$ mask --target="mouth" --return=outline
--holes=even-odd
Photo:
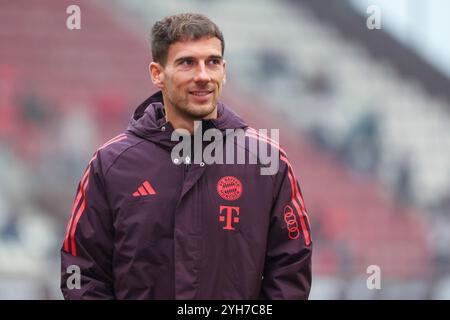
[[[189,91],[189,93],[193,99],[197,102],[201,103],[209,101],[212,96],[213,90],[195,90],[193,91]]]
[[[214,91],[210,90],[196,90],[188,92],[192,95],[201,97],[206,96],[212,93]]]

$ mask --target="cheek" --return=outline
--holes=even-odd
[[[220,81],[217,82],[217,89],[220,93],[221,92],[223,87],[223,83],[221,79]]]
[[[183,77],[184,78],[178,78],[173,80],[172,85],[172,87],[179,91],[179,94],[185,94],[186,91],[189,86],[189,80],[188,80]]]
[[[214,77],[215,81],[216,82],[218,87],[221,88],[223,86],[225,77],[223,72],[219,72],[221,73],[219,74]]]
[[[181,94],[181,91],[182,89],[180,85],[176,80],[177,79],[168,79],[168,80],[166,83],[166,87],[168,91],[172,93],[172,95],[177,95]]]

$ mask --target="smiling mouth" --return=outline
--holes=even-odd
[[[190,91],[189,93],[196,96],[205,96],[213,92],[209,90],[198,90],[196,91]]]

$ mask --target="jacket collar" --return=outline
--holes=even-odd
[[[162,92],[158,91],[143,102],[137,107],[131,119],[127,130],[131,131],[137,135],[167,147],[172,148],[177,142],[171,140],[171,135],[174,129],[170,122],[166,121]],[[248,126],[243,119],[223,103],[219,102],[217,107],[218,109],[218,115],[216,119],[206,120],[202,120],[202,124],[203,130],[214,127],[224,132],[227,129],[244,129]]]

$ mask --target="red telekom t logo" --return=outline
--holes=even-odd
[[[239,213],[240,207],[227,206],[223,206],[221,205],[219,211],[220,209],[219,221],[222,222],[226,221],[226,226],[222,228],[225,230],[236,230],[233,226],[233,222],[235,223],[239,223]],[[221,215],[224,210],[226,210],[226,216],[222,215]],[[237,217],[233,217],[233,212],[235,212]]]

